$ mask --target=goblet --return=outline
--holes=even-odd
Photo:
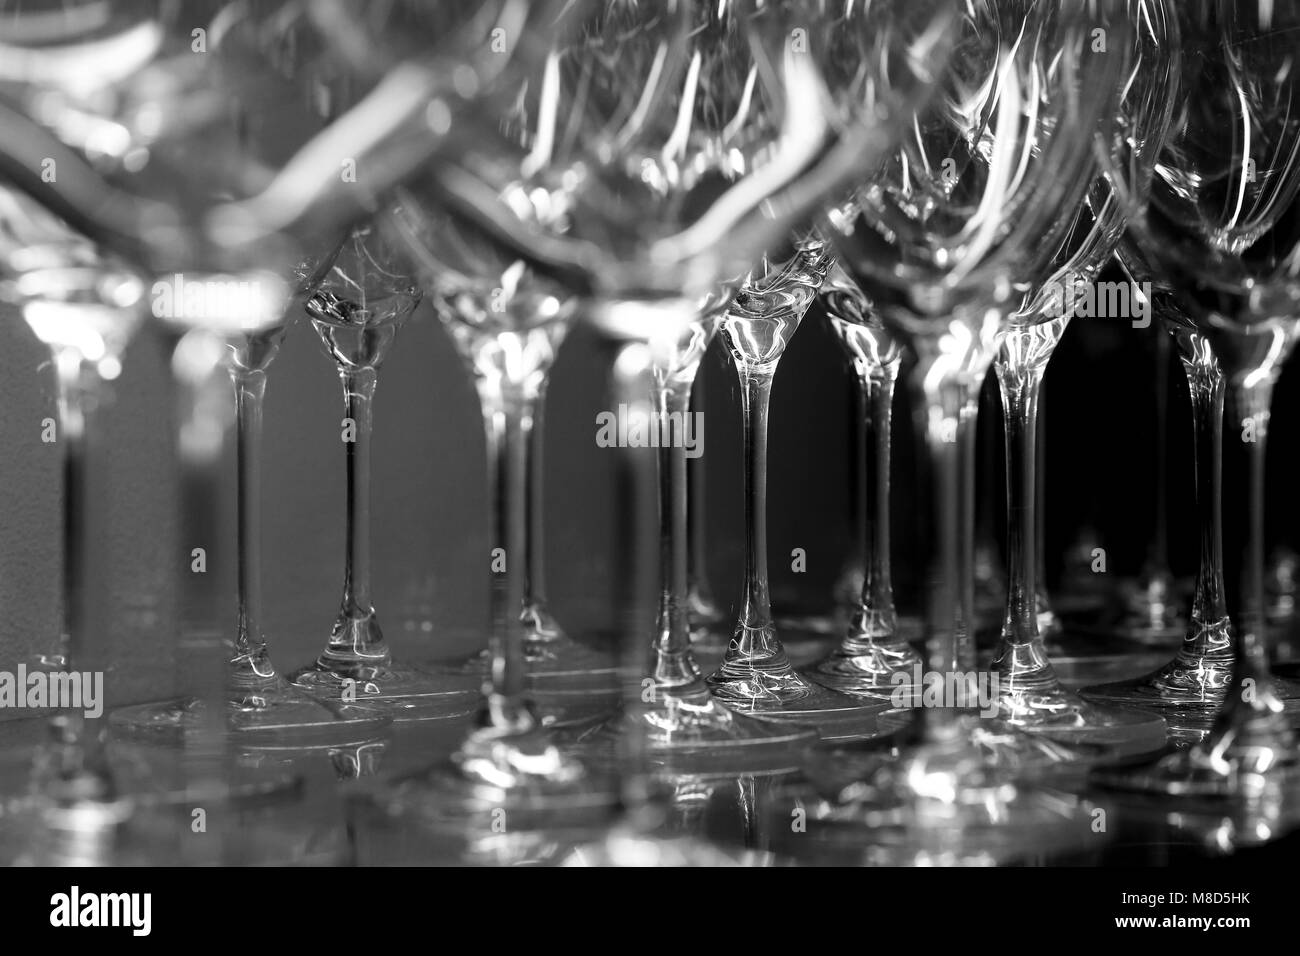
[[[442,216],[456,238],[439,247],[438,267],[426,270],[435,304],[454,291],[477,306],[448,316],[468,342],[478,343],[475,362],[494,428],[522,436],[537,380],[537,361],[548,358],[575,291],[588,299],[587,312],[605,336],[645,344],[660,367],[672,367],[673,356],[706,299],[750,267],[758,253],[813,201],[793,190],[826,134],[818,114],[784,108],[788,100],[817,95],[812,68],[799,50],[771,56],[758,31],[786,28],[791,10],[779,5],[681,3],[666,11],[615,0],[586,17],[576,8],[566,11],[567,38],[538,55],[535,75],[520,95],[516,87],[504,125],[462,126],[463,158],[434,166],[406,211],[417,211],[406,231],[417,254],[430,262],[419,217]],[[509,556],[519,553],[522,490],[511,479],[499,497],[508,510],[493,532],[506,557],[495,606],[493,681],[479,729],[465,741],[451,766],[408,783],[407,805],[440,793],[443,814],[508,806],[527,817],[530,810],[579,811],[595,797],[595,788],[547,738],[527,701],[516,618],[519,589]],[[507,337],[475,335],[475,324],[497,333],[505,322],[513,335],[527,334],[528,350],[506,352]],[[464,257],[493,263],[491,274],[508,282],[483,280],[484,270],[450,269]],[[931,63],[942,36],[916,46],[918,70]],[[883,99],[881,129],[899,124],[893,95]],[[507,475],[521,476],[522,441],[514,440]],[[492,289],[505,290],[503,311],[492,311]],[[789,201],[775,209],[764,201],[788,190]],[[516,375],[497,362],[518,355]],[[883,48],[895,53],[902,48],[902,33]],[[511,403],[497,407],[503,389]]]
[[[817,293],[832,262],[826,242],[812,235],[796,237],[790,257],[766,255],[760,266],[742,288],[723,319],[721,333],[736,366],[742,389],[746,517],[746,565],[743,597],[733,638],[718,669],[708,678],[712,692],[731,707],[758,716],[824,725],[823,733],[840,736],[874,732],[876,713],[887,708],[883,702],[865,702],[818,686],[795,671],[779,639],[773,618],[768,587],[766,519],[766,458],[768,403],[779,358]]]
[[[650,665],[639,702],[582,740],[616,759],[621,735],[640,734],[652,757],[683,773],[699,764],[717,773],[735,759],[737,768],[753,771],[770,761],[789,766],[791,745],[813,739],[815,733],[803,727],[780,728],[733,711],[712,694],[697,664],[690,631],[687,567],[687,446],[698,448],[704,434],[690,416],[690,390],[700,362],[728,307],[724,302],[705,303],[675,341],[654,339],[651,356],[655,428],[661,429],[658,459],[661,582]],[[640,726],[625,726],[635,720]]]
[[[427,719],[468,714],[477,703],[477,688],[463,675],[436,675],[408,666],[394,664],[372,601],[370,547],[370,447],[373,428],[372,410],[379,369],[399,330],[420,302],[421,294],[414,278],[408,274],[399,251],[373,222],[354,226],[326,275],[316,286],[304,306],[324,347],[337,366],[344,393],[343,437],[347,468],[346,552],[341,606],[324,651],[313,664],[296,672],[290,679],[297,686],[347,701],[381,701],[400,719]]]
[[[736,714],[732,727],[720,720],[720,704],[691,692],[701,688],[700,674],[691,667],[682,676],[658,673],[671,659],[660,650],[667,640],[680,645],[685,606],[679,601],[666,608],[665,591],[684,592],[682,481],[685,458],[677,455],[676,475],[654,474],[647,451],[631,445],[621,450],[618,465],[618,511],[627,536],[622,559],[627,571],[621,583],[628,631],[622,646],[625,656],[622,733],[604,742],[617,753],[612,765],[619,793],[618,812],[605,829],[578,834],[558,860],[563,866],[738,866],[729,854],[707,842],[673,832],[671,801],[663,791],[664,762],[655,758],[655,750],[680,742],[675,736],[715,745],[727,735],[743,743],[745,723],[758,724]],[[654,422],[664,395],[665,368],[675,355],[686,354],[688,366],[705,348],[675,345],[656,351],[641,341],[623,341],[615,333],[605,343],[616,352],[613,380],[616,396],[633,421]],[[642,636],[654,623],[660,632],[655,680],[663,683],[667,694],[679,695],[682,710],[664,708],[653,694],[648,701],[637,680],[644,656]],[[677,553],[675,561],[661,557],[658,564],[678,580],[657,585],[656,564],[647,545],[653,540],[657,496],[659,525],[671,521],[677,528],[666,530]],[[680,330],[685,339],[706,342],[709,337],[697,321]],[[669,717],[674,735],[665,734],[656,727],[655,714]],[[668,759],[675,763],[681,752],[671,751]],[[688,392],[689,382],[679,385],[677,392]],[[683,663],[691,665],[688,643]],[[660,452],[657,463],[662,467],[666,457]],[[648,394],[656,394],[656,403],[647,402]],[[664,620],[665,609],[677,620]]]
[[[123,351],[143,320],[144,283],[129,267],[103,258],[94,246],[29,199],[0,185],[0,302],[8,304],[51,352],[57,387],[57,417],[53,437],[62,453],[64,562],[61,583],[63,622],[57,646],[43,658],[48,685],[79,691],[63,699],[56,694],[49,702],[56,710],[46,745],[39,749],[33,790],[40,819],[52,828],[81,829],[88,833],[112,828],[129,816],[132,804],[121,791],[105,747],[102,718],[91,716],[97,694],[102,714],[102,679],[110,659],[103,642],[111,609],[107,580],[111,569],[105,509],[89,507],[97,494],[103,494],[105,469],[101,415],[113,398],[113,382],[121,375]],[[13,839],[25,842],[31,835],[6,831],[6,855],[13,859]],[[21,678],[19,693],[28,694],[29,681]]]
[[[1300,12],[1263,3],[1174,9],[1178,43],[1170,45],[1172,81],[1166,94],[1180,120],[1160,154],[1146,212],[1132,217],[1125,254],[1130,271],[1152,284],[1152,296],[1179,352],[1192,396],[1196,442],[1196,491],[1201,520],[1202,561],[1187,635],[1175,661],[1142,679],[1085,690],[1089,699],[1135,703],[1166,713],[1193,737],[1209,733],[1198,744],[1146,766],[1106,775],[1103,782],[1119,788],[1220,800],[1246,796],[1267,787],[1292,788],[1298,769],[1294,738],[1285,714],[1298,696],[1294,684],[1271,677],[1264,650],[1263,459],[1271,392],[1280,364],[1295,343],[1297,219],[1294,206],[1300,167],[1295,161],[1300,125],[1294,117],[1298,83],[1289,68],[1295,53],[1289,40]],[[1220,481],[1225,459],[1241,484],[1224,495]],[[1224,503],[1235,505],[1237,521],[1220,523]],[[1131,194],[1132,184],[1121,167],[1114,179]],[[1234,541],[1225,547],[1221,529],[1231,529]]]
[[[921,663],[895,608],[890,565],[890,434],[892,402],[902,356],[902,346],[872,313],[868,299],[840,268],[833,268],[821,293],[833,326],[850,357],[861,394],[858,418],[863,435],[860,466],[865,487],[861,509],[861,538],[865,543],[865,570],[848,630],[836,649],[811,669],[808,676],[834,689],[848,693],[887,697],[896,686],[892,677],[901,672],[910,684],[914,667]]]
[[[155,19],[147,5],[123,7],[105,22],[84,4],[61,6],[59,16],[34,21],[19,15],[11,21],[3,85],[6,125],[15,135],[0,161],[14,181],[94,240],[122,253],[160,279],[154,290],[156,315],[195,324],[246,307],[259,313],[244,338],[232,342],[232,363],[241,398],[255,411],[262,372],[277,343],[276,324],[262,322],[261,307],[280,299],[247,273],[254,267],[270,268],[275,284],[309,285],[329,259],[320,255],[321,237],[339,235],[338,224],[371,200],[338,167],[373,155],[374,139],[406,127],[416,101],[423,112],[437,86],[407,73],[355,85],[368,93],[323,131],[316,112],[302,108],[305,95],[315,102],[338,93],[335,23],[318,7],[287,4],[255,11],[225,6],[194,35],[184,17],[212,11],[169,11],[174,19]],[[243,607],[231,663],[232,724],[282,744],[287,733],[372,735],[388,718],[354,705],[332,706],[290,689],[269,664],[257,624],[256,553],[245,550]],[[172,734],[190,717],[191,701],[119,712],[117,724]],[[368,165],[367,185],[377,188],[408,168],[390,157]],[[241,524],[247,540],[256,533],[256,498],[245,494]],[[44,157],[58,169],[57,185],[37,180],[33,157]],[[245,453],[240,476],[246,490],[256,483],[256,457]],[[56,68],[77,58],[99,81]],[[427,124],[407,137],[426,146],[438,136]],[[256,415],[248,415],[243,438],[253,441]]]
[[[1001,712],[1012,724],[1032,732],[1050,732],[1058,739],[1155,749],[1164,743],[1165,723],[1139,711],[1096,708],[1063,687],[1050,662],[1041,634],[1044,608],[1041,580],[1043,523],[1038,512],[1037,406],[1042,379],[1059,339],[1076,310],[1088,316],[1099,314],[1097,277],[1122,235],[1127,205],[1103,177],[1098,177],[1088,195],[1087,210],[1076,216],[1061,245],[1039,274],[1046,277],[1027,306],[1011,317],[994,363],[1002,396],[1006,434],[1008,506],[1008,598],[1001,643],[993,663],[1000,676]],[[1105,124],[1096,145],[1129,173],[1130,187],[1139,190],[1152,178],[1156,154],[1172,119],[1162,83],[1167,26],[1159,15],[1143,9],[1132,10],[1140,25],[1131,77],[1115,110],[1117,125]],[[1140,191],[1130,197],[1140,202]]]
[[[1120,4],[984,2],[966,7],[957,49],[931,108],[917,117],[912,134],[873,178],[829,210],[824,233],[835,243],[845,271],[869,298],[882,323],[906,344],[918,359],[909,381],[920,448],[919,499],[925,525],[925,637],[927,671],[922,678],[934,705],[917,707],[912,723],[893,744],[895,755],[865,745],[866,764],[855,762],[857,787],[826,780],[818,812],[807,815],[820,826],[860,827],[880,821],[882,809],[901,843],[923,847],[940,827],[954,853],[979,853],[1009,833],[1066,832],[1078,825],[1080,809],[1012,781],[1014,776],[1098,756],[1092,745],[1062,744],[1045,734],[1027,734],[1001,714],[995,675],[966,673],[961,664],[973,593],[968,580],[974,562],[963,559],[964,509],[969,508],[972,455],[963,452],[962,437],[975,425],[974,397],[1012,316],[1022,309],[1066,239],[1093,174],[1096,139],[1108,148],[1123,85],[1129,79],[1134,34]],[[837,92],[845,119],[838,153],[827,161],[853,166],[856,116],[878,84],[862,76],[850,57],[822,54],[828,85]],[[830,20],[826,37],[832,51],[857,31],[854,12]],[[1015,604],[1033,622],[1033,591],[1019,594]],[[972,712],[981,678],[985,683],[983,720]],[[1095,29],[1108,39],[1103,55],[1089,39]],[[924,694],[906,693],[903,703],[927,704]]]

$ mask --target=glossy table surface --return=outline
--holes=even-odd
[[[125,789],[155,794],[138,805],[133,821],[108,842],[73,836],[62,860],[76,863],[145,864],[237,862],[258,865],[543,865],[596,859],[574,850],[604,838],[612,818],[607,812],[593,812],[588,825],[518,830],[489,816],[468,827],[431,826],[419,811],[387,812],[384,797],[391,782],[445,763],[473,722],[472,714],[442,720],[399,723],[377,738],[343,747],[293,751],[245,750],[232,755],[243,795],[235,806],[193,795],[179,799],[165,797],[170,782],[179,779],[178,752],[162,747],[114,741],[112,752]],[[716,845],[728,859],[747,865],[804,865],[876,862],[898,858],[873,848],[870,824],[860,827],[846,846],[801,839],[800,810],[814,794],[802,777],[806,755],[795,755],[790,767],[760,774],[683,773],[656,779],[654,809],[641,822],[657,836],[678,841],[693,837]],[[1087,788],[1080,780],[1075,794],[1063,789],[1059,798],[1074,809],[1080,821],[1074,838],[1046,848],[1006,846],[1007,852],[965,863],[1169,866],[1219,857],[1261,837],[1275,849],[1300,842],[1283,821],[1235,818],[1174,819],[1166,807],[1141,805]],[[5,863],[42,861],[15,852],[14,832],[33,826],[21,811],[23,783],[47,730],[42,719],[0,724],[7,801],[0,822]],[[1065,679],[1077,685],[1114,677],[1135,676],[1159,661],[1162,651],[1108,657],[1062,668]],[[792,655],[810,660],[825,648],[824,638],[791,641]],[[631,862],[653,864],[668,858],[633,854]],[[1096,827],[1098,807],[1107,823]]]

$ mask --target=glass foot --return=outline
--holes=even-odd
[[[807,676],[818,683],[845,694],[888,699],[897,689],[910,687],[916,674],[923,665],[921,656],[906,640],[896,636],[886,641],[851,634],[831,654],[805,671]]]
[[[773,801],[784,826],[773,823],[773,849],[821,862],[866,865],[994,865],[1069,850],[1093,839],[1091,806],[1062,792],[1015,782],[1021,761],[1053,763],[1070,752],[1064,748],[1056,754],[1013,730],[989,733],[978,717],[965,716],[933,735],[856,756],[851,766],[855,778],[846,781],[844,762],[827,755],[828,765],[837,764],[835,776],[814,778],[815,786],[792,787],[785,800]]]
[[[239,699],[228,702],[226,717],[229,729],[236,738],[236,749],[338,746],[370,740],[392,723],[391,717],[373,708],[314,697],[280,680],[261,691],[247,692]],[[112,730],[128,736],[164,743],[178,744],[203,726],[206,703],[191,697],[118,708],[109,717]]]
[[[1025,733],[1045,735],[1063,743],[1104,747],[1117,757],[1154,752],[1163,748],[1167,739],[1167,724],[1161,715],[1136,709],[1092,705],[1073,692],[1059,687],[1018,690],[1001,693],[998,708],[1000,717],[1010,726]]]
[[[620,797],[614,781],[592,774],[582,763],[556,745],[550,734],[530,716],[514,723],[518,730],[486,725],[472,732],[447,763],[402,779],[375,794],[376,801],[390,814],[411,817],[430,829],[485,835],[596,825],[611,818]]]
[[[588,647],[566,636],[547,639],[525,639],[524,650],[530,683],[535,687],[564,687],[576,690],[618,689],[618,654]],[[466,661],[462,669],[466,674],[483,675],[489,671],[492,661],[491,651],[486,649]]]
[[[616,715],[577,734],[576,744],[595,766],[612,768],[620,758],[619,742],[628,734],[640,734],[647,750],[646,759],[657,772],[688,775],[707,773],[771,773],[798,768],[802,746],[819,739],[816,730],[796,724],[760,720],[733,711],[712,696],[702,682],[677,688],[657,687],[655,701],[641,705],[637,713]]]
[[[1084,687],[1079,693],[1087,700],[1102,704],[1142,708],[1161,714],[1171,724],[1195,726],[1212,719],[1222,707],[1231,683],[1231,665],[1206,662],[1199,668],[1190,667],[1181,660],[1175,660],[1156,671],[1132,680]],[[1272,682],[1274,694],[1290,713],[1300,712],[1300,683],[1284,678],[1275,678]]]
[[[977,711],[964,712],[955,726],[941,732],[957,741],[949,744],[955,754],[958,744],[966,758],[1016,781],[1053,784],[1062,787],[1082,781],[1088,767],[1114,757],[1111,750],[1096,744],[1064,742],[1045,735],[1027,733],[998,718],[981,717]],[[878,719],[881,735],[870,740],[813,747],[804,760],[804,775],[823,793],[832,796],[871,777],[891,760],[904,760],[910,754],[935,745],[926,743],[918,709],[900,708],[883,712]]]
[[[323,659],[289,676],[290,683],[318,697],[323,697],[337,704],[360,704],[388,714],[395,721],[439,720],[464,716],[476,710],[480,695],[479,683],[472,675],[449,673],[402,664],[352,666],[328,665]]]
[[[779,616],[774,625],[776,631],[780,633],[782,644],[788,659],[794,667],[800,667],[821,660],[832,648],[834,638],[842,634],[848,622],[847,615],[822,617],[808,615],[804,616]],[[709,629],[692,632],[692,653],[708,669],[719,663],[731,649],[735,628],[734,622],[721,624]]]
[[[714,696],[728,707],[759,719],[794,722],[816,728],[822,739],[841,739],[872,736],[878,733],[876,715],[889,708],[889,702],[852,697],[818,685],[806,679],[794,670],[779,643],[776,650],[765,655],[741,654],[733,648],[716,671],[708,677],[707,683]]]

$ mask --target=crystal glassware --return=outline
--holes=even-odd
[[[295,685],[344,701],[381,702],[395,717],[408,720],[459,716],[471,712],[477,702],[477,687],[463,675],[439,674],[394,662],[373,604],[370,547],[370,448],[373,429],[373,408],[379,368],[402,326],[420,303],[421,292],[400,251],[374,222],[368,221],[354,227],[323,278],[316,284],[304,307],[329,357],[336,364],[344,395],[344,418],[341,423],[347,470],[346,548],[341,606],[325,648],[314,663],[290,676]]]
[[[366,164],[366,187],[379,187],[407,168],[391,151],[374,160],[373,143],[400,128],[413,148],[438,141],[436,129],[408,124],[413,111],[423,112],[439,87],[427,77],[385,73],[351,84],[363,96],[325,125],[315,104],[340,94],[337,24],[322,8],[283,3],[251,11],[237,6],[155,10],[148,4],[123,5],[105,20],[86,4],[68,4],[54,17],[34,21],[17,14],[5,58],[4,119],[12,138],[0,162],[10,179],[86,235],[156,276],[153,309],[159,318],[229,323],[230,312],[248,310],[245,336],[230,343],[235,376],[256,391],[259,368],[274,349],[277,324],[264,322],[262,308],[279,297],[276,288],[308,285],[327,262],[341,223],[353,218],[372,198],[347,172],[347,163]],[[231,658],[231,724],[282,744],[286,734],[374,734],[388,719],[356,705],[330,706],[289,688],[268,665],[256,626],[257,592],[246,587],[242,622]],[[175,735],[193,717],[193,702],[179,701],[117,713],[116,725]],[[241,528],[256,535],[256,499],[245,496]],[[255,484],[256,457],[243,454],[242,482]],[[59,171],[53,182],[40,179],[41,156]],[[245,583],[256,581],[256,561],[244,561]],[[249,415],[243,437],[254,440],[254,415]]]
[[[723,317],[721,333],[735,364],[741,385],[744,435],[744,476],[746,527],[746,559],[743,595],[733,638],[718,669],[708,677],[712,692],[733,708],[765,718],[817,725],[824,736],[847,737],[875,732],[875,715],[888,706],[882,701],[866,701],[830,690],[796,672],[778,636],[768,587],[766,517],[767,420],[770,395],[779,359],[821,286],[832,263],[831,251],[819,236],[797,236],[788,250],[766,256],[743,286]]]
[[[842,692],[887,697],[896,686],[893,675],[902,673],[909,683],[921,658],[911,644],[917,635],[907,633],[894,604],[890,551],[890,431],[893,396],[902,358],[902,347],[873,313],[865,295],[841,269],[833,269],[821,295],[840,342],[850,357],[860,393],[858,415],[862,436],[860,454],[864,491],[861,509],[861,538],[865,543],[864,573],[847,631],[835,650],[808,672],[815,680]]]
[[[1085,689],[1090,699],[1140,704],[1169,715],[1170,722],[1198,743],[1148,764],[1099,776],[1109,788],[1181,797],[1168,811],[1190,818],[1223,801],[1246,800],[1267,792],[1292,809],[1300,764],[1286,713],[1300,696],[1294,684],[1270,676],[1265,649],[1263,470],[1270,396],[1280,365],[1296,341],[1295,305],[1300,293],[1295,280],[1297,163],[1296,79],[1290,69],[1297,10],[1263,2],[1190,8],[1171,5],[1170,81],[1165,94],[1180,122],[1162,148],[1146,211],[1132,219],[1126,262],[1136,277],[1150,284],[1155,309],[1174,338],[1191,391],[1196,442],[1196,495],[1201,524],[1201,567],[1188,631],[1176,660],[1143,679]],[[1125,190],[1133,187],[1122,166],[1114,177]],[[1220,521],[1226,507],[1233,507],[1237,521]],[[1234,483],[1224,489],[1225,465]]]
[[[965,7],[956,50],[931,107],[918,116],[911,133],[882,169],[830,209],[823,229],[836,246],[844,270],[868,297],[882,323],[908,346],[918,361],[908,381],[921,453],[918,486],[923,517],[926,672],[903,701],[915,707],[912,723],[892,742],[869,742],[858,759],[842,753],[838,772],[812,772],[822,785],[808,823],[883,839],[887,826],[900,854],[924,854],[936,833],[951,853],[981,855],[994,840],[1004,852],[1023,836],[1027,841],[1086,827],[1080,809],[1032,787],[1014,783],[1014,776],[1093,756],[1095,748],[1058,743],[1048,734],[1025,733],[999,713],[1001,694],[992,674],[968,671],[973,561],[963,557],[973,478],[968,444],[980,383],[1003,333],[1062,245],[1093,177],[1093,146],[1106,145],[1132,61],[1133,31],[1120,4],[986,2]],[[827,161],[853,169],[858,135],[851,118],[868,113],[877,84],[854,67],[853,58],[822,53],[823,73],[842,106],[840,153]],[[830,20],[824,36],[830,50],[850,41],[859,27],[852,12]],[[989,707],[976,708],[981,677]],[[1106,39],[1102,53],[1092,41],[1098,29]]]
[[[496,430],[504,428],[512,450],[499,486],[504,510],[492,532],[506,552],[505,572],[496,576],[492,683],[480,723],[448,765],[406,782],[392,803],[427,806],[432,793],[442,814],[484,821],[487,810],[505,806],[523,817],[589,812],[599,790],[575,762],[562,756],[529,705],[516,618],[521,590],[508,556],[521,553],[522,436],[538,379],[536,361],[547,357],[575,293],[585,299],[584,312],[606,338],[646,345],[657,360],[670,358],[705,302],[749,269],[759,253],[814,201],[794,189],[827,133],[819,113],[787,109],[786,103],[818,95],[809,59],[791,45],[773,57],[769,41],[779,30],[784,41],[793,6],[679,3],[666,12],[615,0],[590,13],[570,7],[562,41],[541,50],[527,88],[507,90],[504,121],[462,125],[464,155],[456,161],[434,164],[407,211],[449,219],[453,240],[440,242],[437,267],[426,271],[435,303],[451,290],[505,291],[511,314],[491,311],[491,298],[471,309],[458,308],[448,321],[478,347],[472,351]],[[515,375],[500,370],[504,339],[481,334],[504,324],[530,338]],[[901,96],[882,98],[882,130],[902,121],[891,109]],[[943,36],[918,46],[918,68],[931,62]],[[494,275],[464,267],[464,259],[491,261]],[[412,244],[418,255],[428,250],[417,218]],[[902,33],[886,43],[878,55],[901,49]],[[790,197],[777,207],[764,201],[778,193]],[[512,404],[496,410],[501,388]],[[922,5],[932,18],[937,5]]]

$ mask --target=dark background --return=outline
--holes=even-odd
[[[412,659],[455,657],[484,644],[489,554],[482,435],[476,398],[463,365],[426,306],[404,328],[380,375],[374,442],[374,589],[381,620],[397,654]],[[1079,319],[1069,326],[1047,373],[1043,407],[1046,441],[1049,580],[1059,587],[1064,555],[1093,527],[1113,575],[1137,572],[1146,557],[1154,513],[1154,326],[1142,331],[1114,319]],[[265,421],[265,549],[267,628],[274,658],[283,670],[305,663],[320,650],[336,612],[342,573],[344,472],[339,435],[341,396],[334,371],[308,323],[293,327],[270,372]],[[111,701],[160,697],[172,683],[172,578],[189,554],[175,540],[174,481],[160,344],[146,331],[133,344],[105,425],[111,479],[94,498],[112,513],[114,614],[104,624],[116,666],[108,682]],[[776,373],[770,420],[769,557],[775,599],[788,606],[824,607],[855,538],[850,514],[851,386],[839,347],[819,306],[813,306]],[[42,348],[12,312],[0,311],[0,664],[5,670],[55,645],[58,603],[60,471],[58,446],[40,442],[41,420],[55,414],[52,372]],[[595,446],[596,413],[612,406],[603,359],[590,334],[579,328],[570,335],[554,368],[546,409],[546,547],[551,608],[571,633],[591,637],[614,626],[619,524],[613,490],[617,453]],[[710,574],[717,597],[734,608],[743,568],[739,393],[730,360],[716,340],[703,365]],[[1169,374],[1169,517],[1171,558],[1176,571],[1191,575],[1197,568],[1189,403],[1180,370]],[[1293,543],[1297,524],[1291,449],[1300,399],[1289,368],[1278,385],[1270,433],[1269,546]],[[900,387],[895,411],[895,575],[906,604],[912,549],[911,457]],[[1001,423],[991,374],[980,416],[980,430],[995,429],[984,447],[998,449]],[[980,502],[986,510],[1002,508],[1000,463],[981,470]],[[807,572],[791,572],[793,548],[807,551]]]

